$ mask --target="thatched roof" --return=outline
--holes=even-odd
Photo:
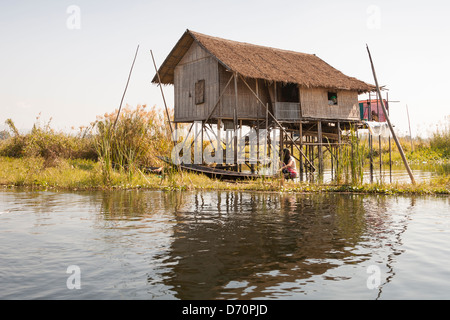
[[[296,83],[301,87],[316,87],[345,90],[354,90],[360,92],[374,91],[376,87],[352,77],[347,76],[331,66],[315,55],[279,49],[222,39],[187,30],[174,47],[159,69],[162,84],[174,84],[174,69],[195,40],[203,48],[213,56],[227,69],[238,73],[245,77],[290,83]],[[151,82],[158,83],[157,74]]]

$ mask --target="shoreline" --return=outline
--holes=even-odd
[[[181,174],[176,171],[169,172],[162,176],[155,174],[145,174],[138,170],[133,173],[113,171],[106,182],[99,162],[77,159],[69,160],[63,159],[49,166],[45,164],[43,160],[38,158],[12,158],[0,157],[0,186],[1,190],[14,189],[58,191],[98,191],[131,190],[178,191],[233,191],[297,193],[345,193],[398,195],[402,194],[431,195],[450,195],[450,176],[444,174],[423,182],[418,182],[414,185],[405,182],[383,183],[378,182],[357,184],[345,183],[340,184],[330,183],[286,181],[280,178],[262,178],[237,182],[230,182],[213,179],[200,174],[185,172]]]

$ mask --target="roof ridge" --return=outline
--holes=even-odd
[[[241,45],[257,47],[258,48],[269,49],[284,52],[296,54],[301,54],[316,57],[320,59],[316,54],[314,54],[285,49],[279,48],[263,45],[256,44],[247,42],[228,39],[223,38],[221,37],[213,36],[187,29],[187,33],[188,32],[193,35],[195,39],[201,42],[201,40],[197,38],[197,35],[201,36],[199,37],[204,37],[216,40],[226,42],[228,42],[232,44],[237,44]]]
[[[289,82],[296,83],[300,86],[330,88],[341,90],[356,90],[360,92],[373,91],[374,86],[353,77],[348,76],[314,54],[305,53],[244,42],[226,39],[201,33],[193,30],[186,30],[159,69],[161,76],[162,84],[174,84],[174,71],[177,64],[194,42],[202,48],[228,70],[238,73],[245,77],[275,81]],[[152,82],[157,80],[156,75]]]

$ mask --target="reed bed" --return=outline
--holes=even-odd
[[[118,116],[117,111],[100,117],[92,124],[94,143],[102,170],[104,183],[110,183],[113,169],[118,169],[126,173],[130,180],[136,174],[141,174],[140,168],[149,166],[162,165],[161,160],[156,156],[170,153],[172,147],[170,133],[168,126],[168,122],[163,113],[159,112],[155,107],[149,109],[144,105],[138,105],[134,110],[127,105]]]
[[[38,118],[30,132],[24,134],[19,132],[11,119],[5,120],[9,130],[0,132],[0,185],[11,187],[22,187],[78,190],[83,189],[113,189],[142,188],[164,190],[245,190],[287,192],[372,192],[392,194],[397,193],[450,193],[450,178],[445,171],[437,177],[427,182],[414,185],[397,183],[389,184],[374,183],[364,184],[362,178],[370,160],[368,141],[360,138],[353,129],[349,131],[346,145],[340,147],[336,157],[330,158],[336,171],[334,182],[328,184],[286,181],[281,177],[265,178],[256,180],[233,183],[211,179],[199,174],[179,172],[174,168],[166,168],[163,174],[146,174],[145,168],[165,165],[157,156],[169,156],[173,147],[166,114],[155,107],[139,106],[133,108],[126,106],[122,111],[116,121],[117,111],[99,117],[87,127],[80,128],[77,134],[58,132],[51,128],[51,121],[44,123]],[[411,162],[448,163],[450,159],[450,118],[446,117],[447,122],[427,139],[414,139],[412,143],[406,136],[400,139],[407,157]],[[382,140],[381,153],[379,151],[378,140],[374,140],[373,157],[374,162],[381,160],[387,164],[389,147],[387,140]],[[402,163],[395,144],[391,144],[393,163]]]

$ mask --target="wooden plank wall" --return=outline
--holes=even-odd
[[[255,96],[248,88],[243,81],[239,77],[238,84],[238,100],[237,115],[238,119],[256,119],[258,116],[258,111],[261,119],[265,117],[265,107],[260,104]],[[234,114],[235,104],[235,93],[234,80],[230,84],[226,89],[221,99],[219,107],[214,114],[214,117],[221,118],[227,118],[232,119]],[[232,74],[232,73],[226,70],[220,63],[218,68],[219,72],[220,92],[221,94]],[[267,101],[267,100],[262,91],[264,83],[263,81],[259,81],[258,86],[259,96],[263,103]],[[256,79],[247,79],[245,80],[255,93],[256,91]]]
[[[199,120],[203,120],[207,117],[217,101],[219,91],[218,62],[194,41],[190,48],[175,69],[174,88],[175,88],[174,97],[174,116],[175,122],[185,122]],[[199,80],[204,80],[204,103],[200,104],[195,104],[195,85]]]
[[[278,120],[287,121],[295,121],[300,119],[300,105],[299,103],[291,102],[276,102],[275,105],[274,111],[274,115]]]
[[[358,120],[359,116],[358,93],[355,91],[347,91],[341,90],[337,91],[338,101],[338,105],[328,105],[328,90],[320,88],[300,88],[300,98],[302,117],[305,118],[314,118],[352,120]]]

